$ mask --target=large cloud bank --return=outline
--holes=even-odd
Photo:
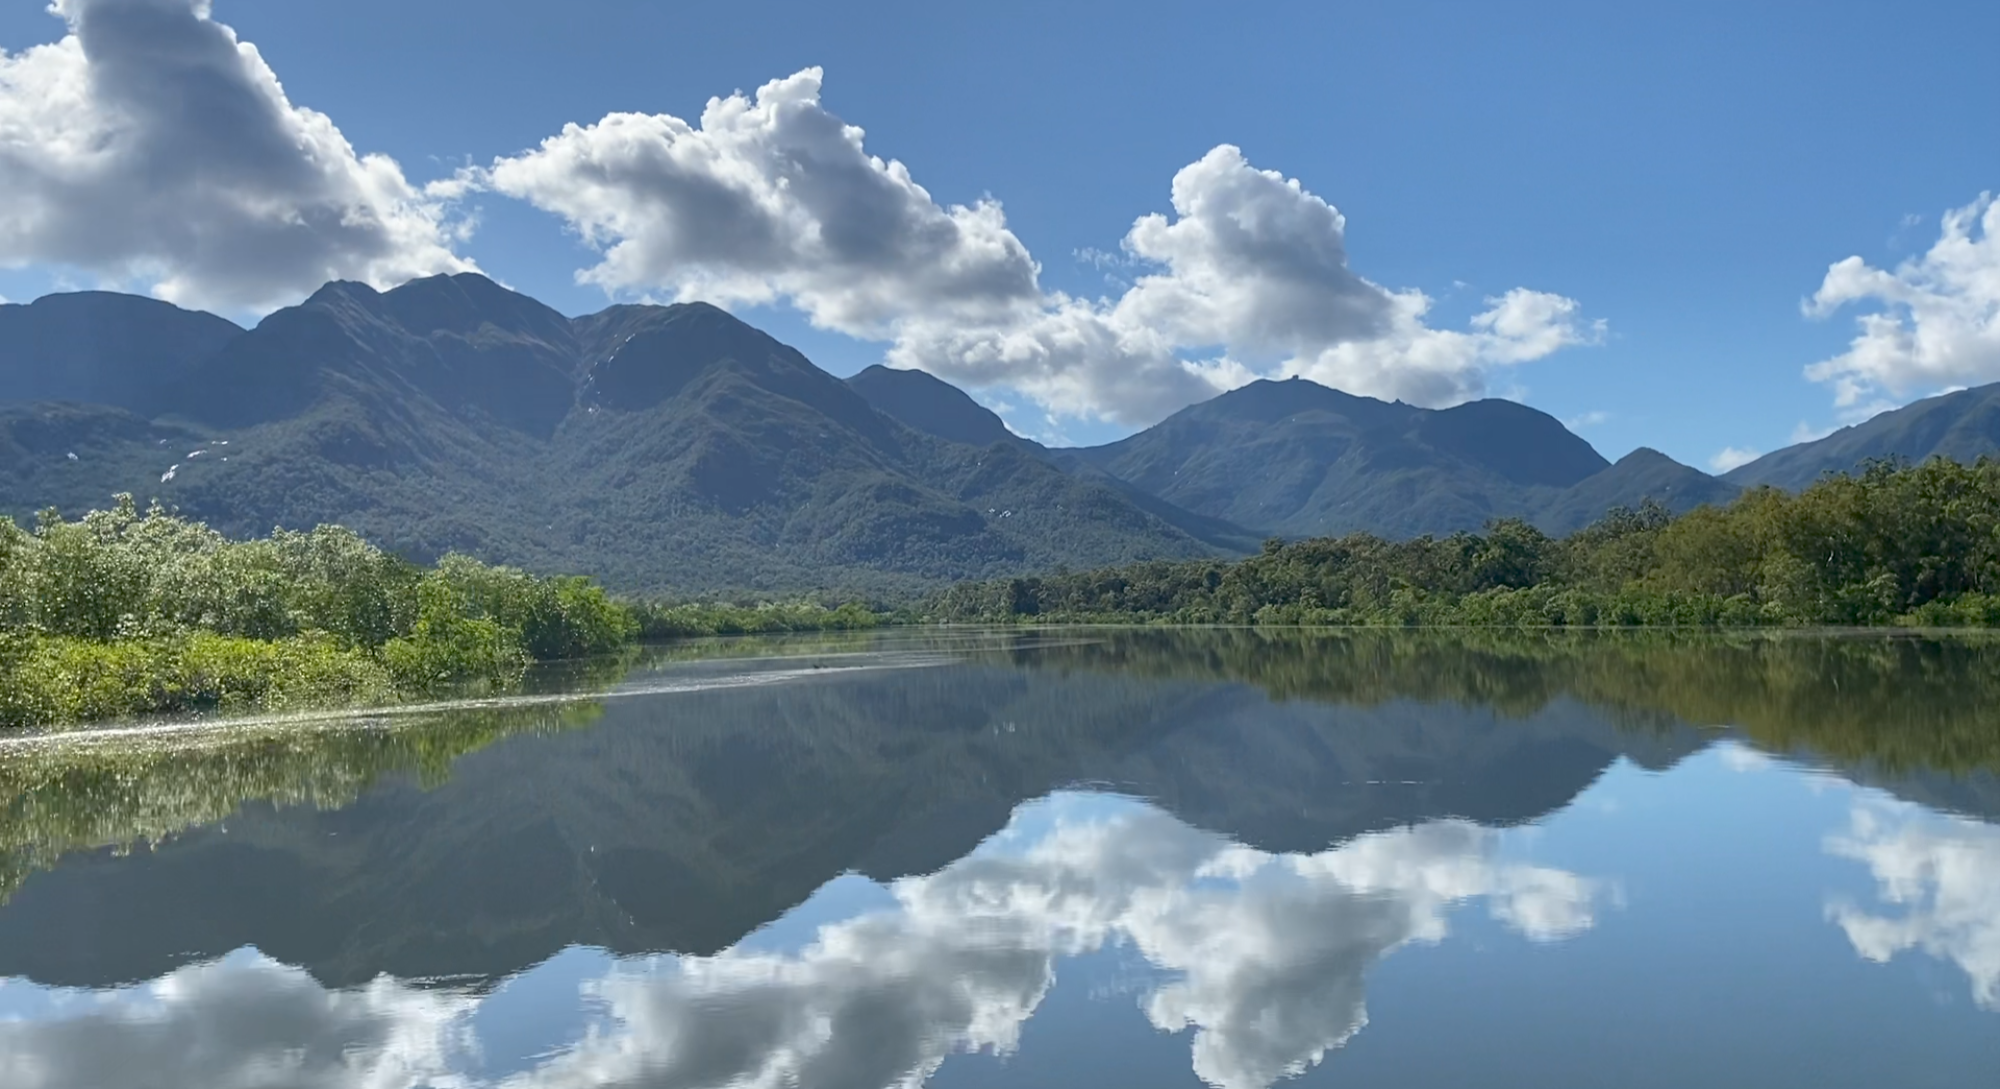
[[[1805,304],[1808,314],[1824,317],[1850,306],[1875,306],[1858,319],[1859,332],[1845,353],[1807,368],[1808,378],[1833,385],[1837,405],[1852,415],[1863,415],[1915,395],[2000,380],[2000,205],[1987,193],[1978,200],[1943,216],[1940,237],[1928,251],[1890,270],[1872,266],[1856,255],[1831,266],[1817,292]]]
[[[498,1081],[502,1089],[569,1089],[817,1086],[829,1089],[916,1088],[954,1052],[1011,1050],[1052,984],[1058,959],[1122,943],[1138,950],[1164,977],[1142,1001],[1146,1017],[1167,1033],[1192,1029],[1192,1069],[1220,1089],[1260,1089],[1316,1065],[1365,1025],[1364,975],[1403,944],[1443,940],[1452,909],[1482,898],[1493,916],[1534,941],[1563,938],[1592,926],[1597,887],[1566,872],[1501,860],[1498,833],[1455,820],[1369,836],[1317,855],[1272,855],[1242,848],[1145,806],[1127,805],[1120,811],[1064,820],[1033,838],[1015,833],[934,875],[896,883],[894,907],[827,924],[797,953],[727,952],[714,957],[627,962],[585,989],[609,1018],[564,1052]],[[48,1089],[158,1081],[221,1087],[284,1085],[343,1087],[495,1084],[452,1072],[479,1044],[470,1037],[468,999],[383,981],[362,991],[325,994],[293,969],[259,961],[181,971],[152,989],[55,1022],[0,1027],[0,1071],[9,1086]]]
[[[1572,299],[1518,288],[1494,298],[1463,332],[1426,325],[1432,299],[1371,284],[1348,267],[1343,215],[1295,180],[1252,166],[1235,146],[1219,146],[1174,176],[1171,214],[1140,217],[1122,243],[1141,272],[1119,298],[1092,300],[1042,288],[1038,267],[994,201],[944,207],[903,166],[869,154],[861,131],[822,106],[820,69],[808,69],[744,95],[711,100],[697,125],[666,115],[616,114],[565,131],[466,179],[552,211],[604,254],[581,278],[613,291],[735,303],[789,302],[824,329],[891,342],[890,361],[974,385],[1016,387],[1056,411],[1141,423],[1259,375],[1303,375],[1363,393],[1441,406],[1481,395],[1489,372],[1599,337]]]
[[[117,282],[134,281],[179,304],[243,311],[292,302],[331,279],[346,278],[387,286],[430,273],[468,270],[470,263],[454,255],[444,209],[412,185],[388,157],[357,154],[328,116],[293,105],[257,49],[211,18],[207,0],[56,0],[51,9],[69,23],[68,36],[0,60],[0,265],[64,265]]]

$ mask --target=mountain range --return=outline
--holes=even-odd
[[[1268,536],[1449,533],[1516,516],[1559,534],[1649,498],[1681,511],[1762,483],[1793,487],[1876,456],[1975,455],[2000,448],[1999,388],[1961,391],[1769,456],[1718,479],[1645,449],[1612,464],[1551,416],[1510,401],[1482,400],[1439,411],[1357,397],[1300,380],[1252,382],[1106,447],[1054,450],[1019,436],[968,394],[924,372],[871,367],[843,382],[787,346],[711,305],[619,306],[574,319],[474,273],[421,279],[387,292],[340,281],[246,330],[218,317],[132,296],[90,291],[0,307],[0,512],[25,521],[49,506],[74,515],[123,492],[156,499],[238,536],[337,521],[418,560],[455,550],[535,569],[591,571],[619,590],[673,594],[821,590],[899,597],[948,580],[1135,561],[1244,554]]]

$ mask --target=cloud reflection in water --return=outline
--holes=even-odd
[[[1974,999],[1982,1008],[2000,1010],[2000,828],[1963,819],[1930,815],[1913,806],[1888,803],[1861,803],[1853,809],[1848,832],[1828,838],[1827,848],[1832,854],[1867,864],[1885,904],[1901,909],[1899,914],[1876,914],[1839,898],[1828,905],[1828,917],[1842,928],[1859,955],[1883,964],[1901,952],[1918,950],[1955,964],[1969,976]]]
[[[1493,917],[1532,940],[1560,940],[1590,927],[1600,887],[1569,872],[1501,860],[1500,832],[1449,820],[1363,837],[1317,855],[1270,854],[1242,847],[1136,802],[1070,797],[1023,808],[1007,833],[936,874],[894,883],[895,906],[824,925],[795,953],[728,951],[713,957],[627,961],[585,988],[608,1016],[562,1053],[496,1083],[503,1089],[571,1089],[813,1086],[817,1089],[918,1087],[954,1052],[1009,1053],[1053,982],[1060,958],[1127,945],[1170,976],[1142,1000],[1147,1019],[1164,1032],[1191,1029],[1194,1072],[1220,1089],[1260,1089],[1317,1064],[1365,1025],[1364,974],[1399,945],[1443,940],[1451,908],[1482,898]],[[469,1086],[476,1082],[447,1073],[469,1049],[472,1000],[384,981],[355,992],[325,993],[300,973],[263,959],[235,958],[175,973],[149,989],[107,996],[80,1016],[0,1026],[0,1081],[27,1089],[137,1083],[126,1075],[181,1063],[182,1084],[229,1087]]]

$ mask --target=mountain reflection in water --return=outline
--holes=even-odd
[[[2000,788],[2000,729],[1983,718],[2000,646],[1904,638],[1625,638],[1142,631],[911,635],[775,644],[778,658],[651,662],[621,691],[567,707],[484,708],[367,730],[253,731],[141,748],[47,745],[1,756],[0,1084],[11,1086],[827,1086],[1179,1084],[1262,1088],[1289,1079],[1393,1077],[1400,1084],[1668,1085],[1746,1074],[1764,1085],[1957,1085],[2000,1062]],[[762,671],[784,681],[704,689],[678,680]],[[631,695],[666,678],[689,692]],[[1450,1048],[1424,1040],[1462,1022]]]

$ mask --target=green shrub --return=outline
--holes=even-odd
[[[381,648],[381,658],[398,686],[408,692],[428,693],[480,683],[502,686],[519,681],[529,662],[519,631],[486,617],[473,615],[469,593],[453,575],[441,570],[426,576],[419,584],[417,617],[408,636],[391,640]]]

